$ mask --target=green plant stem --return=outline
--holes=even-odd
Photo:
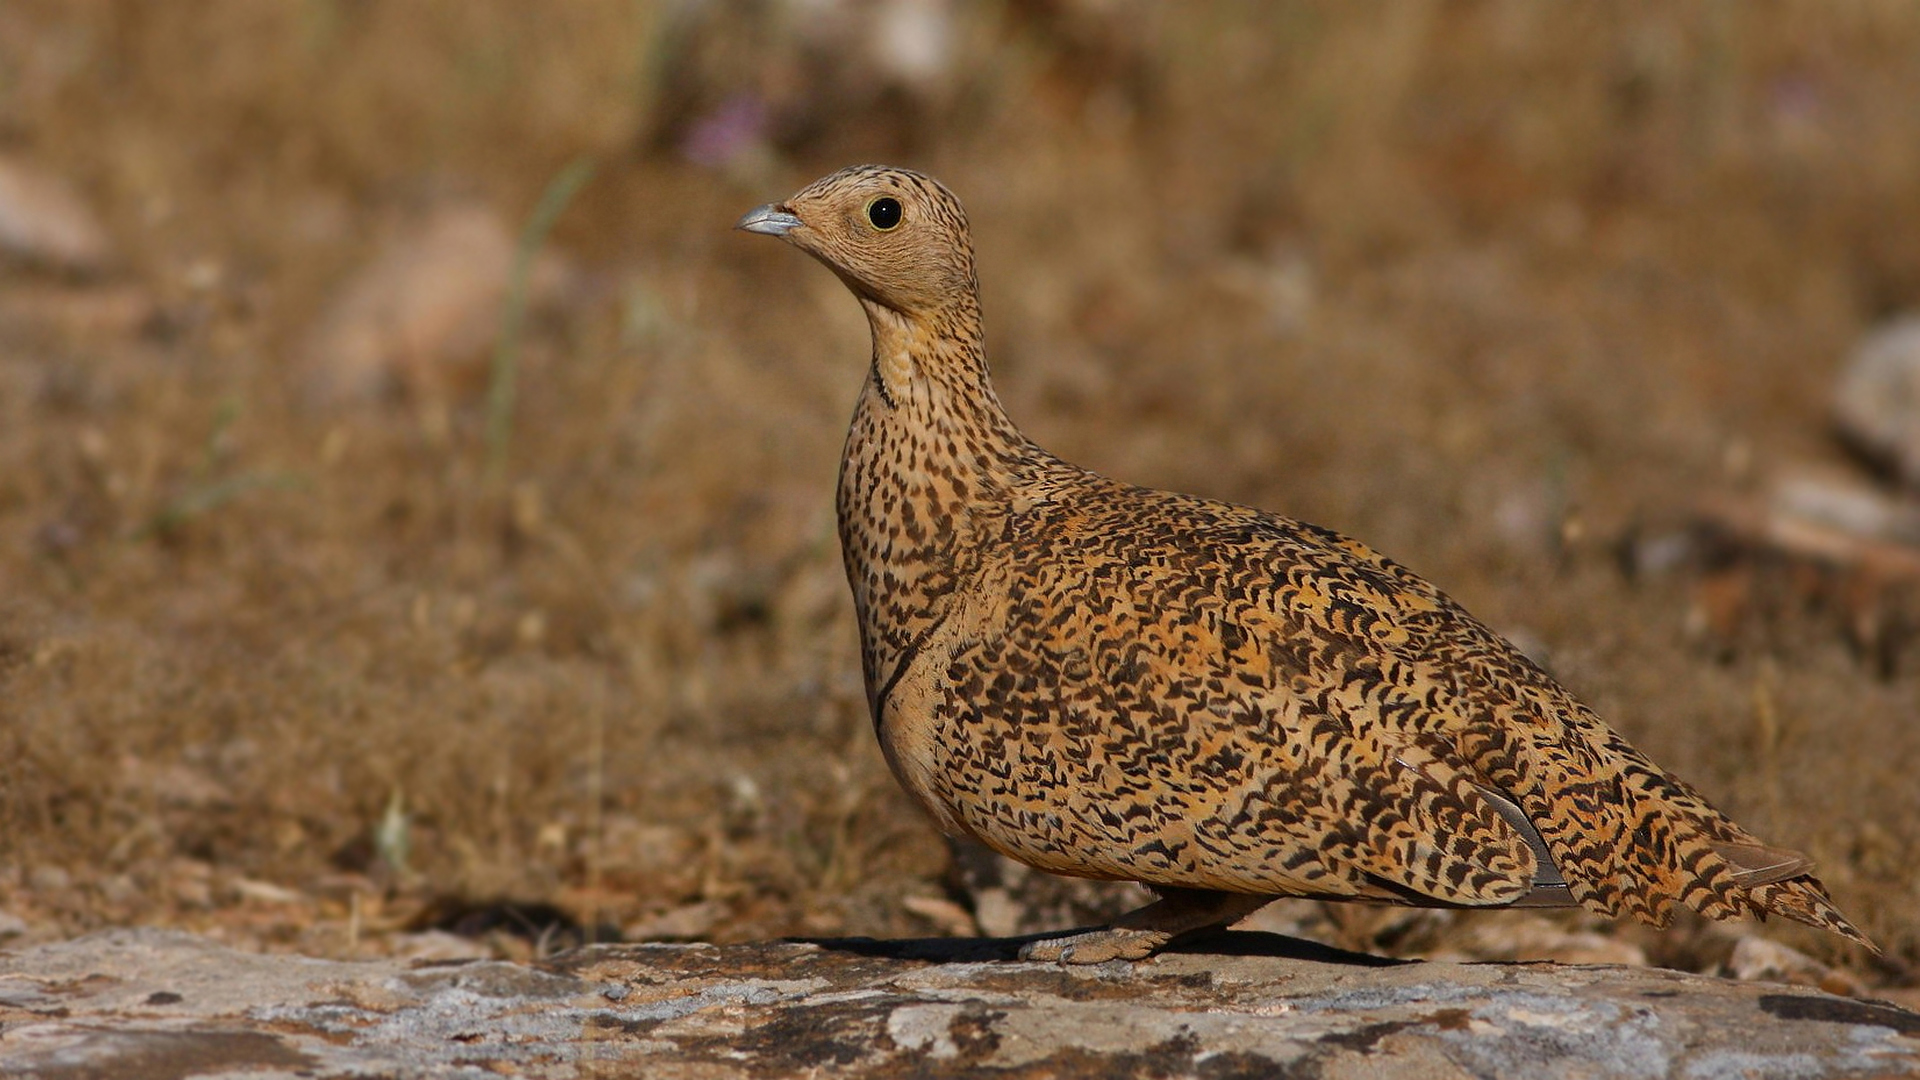
[[[496,483],[504,476],[517,391],[517,367],[534,258],[563,210],[595,173],[595,163],[585,156],[570,161],[548,184],[522,232],[515,253],[499,332],[492,358],[487,406],[486,431],[487,476],[490,483]]]

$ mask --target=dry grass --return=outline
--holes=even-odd
[[[737,213],[852,159],[890,158],[938,172],[974,216],[1002,396],[1035,437],[1068,457],[1129,479],[1275,507],[1365,536],[1535,644],[1630,737],[1764,835],[1816,852],[1842,904],[1908,964],[1920,955],[1919,648],[1884,675],[1858,659],[1830,617],[1791,609],[1729,647],[1690,636],[1685,582],[1636,587],[1616,569],[1615,540],[1796,459],[1827,459],[1826,386],[1855,333],[1920,293],[1919,11],[1901,3],[1653,5],[1568,10],[1515,2],[1188,8],[1064,2],[968,7],[954,28],[955,67],[921,84],[890,78],[852,44],[864,26],[791,26],[729,38],[654,3],[40,3],[0,9],[0,132],[9,147],[75,180],[104,215],[123,256],[105,282],[62,282],[16,267],[0,289],[72,300],[0,310],[0,903],[44,936],[123,922],[178,922],[257,942],[341,951],[442,897],[514,897],[616,925],[701,903],[713,936],[927,930],[901,899],[940,894],[945,858],[870,746],[829,504],[840,439],[866,345],[856,309],[826,273],[727,230]],[[330,298],[386,237],[448,191],[484,198],[518,227],[565,163],[586,155],[599,170],[553,231],[576,273],[526,324],[505,473],[488,478],[484,357],[412,392],[337,409],[303,402],[287,361]],[[717,167],[684,156],[687,134],[743,89],[767,106],[765,137]],[[87,298],[131,292],[151,317],[125,320]]]

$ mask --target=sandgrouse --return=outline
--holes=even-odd
[[[1097,930],[1027,944],[1023,957],[1076,963],[1145,958],[1180,936],[1229,924],[1278,896],[1452,907],[1575,906],[1663,926],[1680,905],[1714,918],[1782,915],[1873,947],[1832,905],[1806,856],[1761,843],[1635,749],[1525,656],[1431,585],[1354,539],[1260,510],[1123,484],[1064,462],[1032,443],[1009,419],[989,382],[969,226],[958,200],[936,180],[906,169],[865,166],[842,170],[741,218],[738,229],[779,237],[826,264],[856,295],[870,321],[873,355],[845,448],[837,493],[839,532],[856,609],[871,717],[892,772],[941,827],[1046,872],[1145,883],[1162,898]]]

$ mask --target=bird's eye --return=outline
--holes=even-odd
[[[883,196],[875,199],[867,205],[867,215],[870,222],[878,231],[889,231],[897,227],[902,219],[902,207],[899,201],[892,197]]]

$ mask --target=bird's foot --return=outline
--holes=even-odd
[[[1021,947],[1018,956],[1022,960],[1078,965],[1098,964],[1113,960],[1137,961],[1149,957],[1169,943],[1175,935],[1162,931],[1110,927],[1030,942]]]
[[[1077,965],[1097,964],[1112,960],[1142,960],[1160,951],[1177,940],[1234,923],[1273,899],[1269,897],[1155,886],[1160,900],[1124,915],[1107,927],[1028,943],[1019,951],[1019,959]]]

